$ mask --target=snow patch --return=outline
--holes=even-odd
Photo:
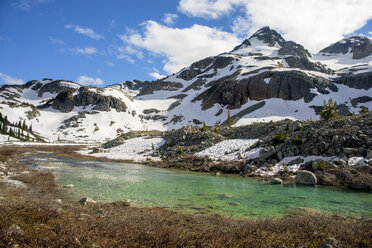
[[[229,139],[231,140],[226,140],[216,144],[215,145],[197,153],[194,155],[201,157],[207,156],[214,160],[221,160],[228,161],[246,159],[253,159],[258,157],[260,149],[253,149],[249,150],[249,148],[256,144],[258,141],[258,139]]]
[[[140,137],[126,140],[124,144],[108,149],[101,153],[97,153],[89,154],[91,150],[86,150],[78,151],[80,154],[117,160],[125,160],[137,162],[143,162],[147,160],[160,161],[160,158],[151,156],[157,149],[165,143],[165,140],[162,138],[153,138]]]

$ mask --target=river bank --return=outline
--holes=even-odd
[[[25,152],[40,150],[48,151],[71,152],[76,149],[72,147],[24,148],[1,148],[0,149],[0,159],[7,171],[6,176],[7,181],[1,180],[0,219],[0,247],[37,247],[41,246],[58,247],[136,247],[140,246],[167,247],[182,246],[197,247],[283,247],[317,247],[326,242],[330,243],[336,242],[343,247],[366,247],[371,246],[371,218],[347,217],[335,214],[331,215],[312,211],[300,210],[281,218],[265,219],[250,219],[238,220],[215,215],[211,216],[198,216],[176,212],[160,208],[141,208],[129,206],[126,202],[102,203],[88,204],[84,206],[68,198],[66,191],[57,185],[52,173],[28,168],[21,164],[18,159]]]

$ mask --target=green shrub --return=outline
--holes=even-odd
[[[360,114],[364,114],[369,113],[369,109],[367,107],[363,106],[362,105],[359,111]]]
[[[290,171],[286,163],[284,163],[282,164],[284,172],[289,173]]]
[[[206,124],[204,120],[203,122],[203,125],[201,129],[201,131],[204,131],[202,132],[210,130],[212,128]]]
[[[293,144],[298,145],[302,144],[302,140],[300,139],[298,135],[297,134],[294,138],[293,136],[292,142]]]
[[[183,154],[184,153],[182,148],[178,147],[177,148],[176,150],[177,154]]]
[[[328,104],[325,100],[324,103],[323,108],[320,112],[320,117],[325,120],[330,120],[328,119],[334,118],[338,116],[337,105],[336,101],[334,101],[331,99],[329,99]]]
[[[220,121],[216,122],[216,124],[213,130],[213,132],[218,133],[220,132]]]
[[[284,135],[282,131],[280,130],[278,134],[277,132],[277,134],[273,136],[272,141],[274,144],[278,144],[283,143],[288,136],[289,135]]]

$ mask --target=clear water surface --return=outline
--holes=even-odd
[[[56,172],[57,182],[61,185],[73,184],[74,188],[70,189],[76,198],[87,196],[98,201],[114,201],[130,199],[132,204],[138,206],[159,206],[199,214],[213,214],[230,215],[236,217],[267,217],[284,215],[295,208],[310,208],[323,211],[349,215],[365,215],[372,216],[372,194],[368,193],[323,186],[314,187],[293,185],[273,185],[256,179],[244,178],[237,176],[218,176],[201,173],[190,173],[185,171],[156,168],[138,164],[93,161],[89,160],[80,160],[56,156],[51,153],[37,153],[26,156],[22,160],[30,166],[37,168],[51,169]]]

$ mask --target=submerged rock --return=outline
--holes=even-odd
[[[313,185],[317,184],[317,179],[314,173],[309,171],[303,170],[301,171],[297,171],[296,182],[296,183],[300,184],[309,185]]]

